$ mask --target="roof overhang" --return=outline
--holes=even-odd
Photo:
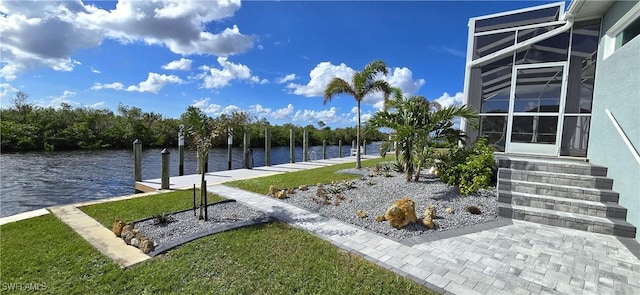
[[[567,11],[565,14],[565,19],[571,18],[574,19],[579,19],[595,17],[601,17],[611,6],[615,1],[613,0],[572,0]]]

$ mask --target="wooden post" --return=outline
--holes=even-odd
[[[228,149],[227,153],[228,163],[228,170],[231,170],[232,168],[232,154],[233,136],[233,129],[229,129],[228,132]]]
[[[265,166],[271,166],[271,132],[270,128],[266,128],[265,131]]]
[[[183,176],[184,174],[184,135],[183,131],[185,125],[181,124],[180,125],[178,136],[178,142],[179,162],[179,176]]]
[[[366,155],[367,153],[367,142],[365,139],[363,142],[363,155]]]
[[[134,162],[134,181],[142,181],[141,167],[142,149],[142,142],[138,139],[137,139],[133,142]]]
[[[295,142],[294,131],[292,127],[290,130],[290,163],[295,163]]]
[[[338,142],[338,157],[341,158],[342,158],[342,142],[341,138]]]
[[[356,147],[356,140],[352,140],[352,148],[355,149]]]
[[[323,159],[326,159],[326,155],[327,141],[325,140],[323,140],[323,147],[322,149]]]
[[[243,168],[248,169],[249,169],[249,143],[250,145],[249,138],[249,134],[245,131],[243,135]]]
[[[167,189],[169,189],[169,162],[170,153],[166,148],[162,150],[161,155],[161,188],[162,190]]]
[[[308,160],[308,153],[309,145],[308,147],[309,134],[308,130],[305,129],[303,132],[303,162],[307,162]]]

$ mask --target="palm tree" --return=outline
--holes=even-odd
[[[361,170],[361,154],[360,150],[361,134],[360,128],[361,126],[361,102],[367,94],[373,93],[379,91],[383,92],[386,101],[391,88],[387,81],[381,80],[375,80],[379,73],[386,75],[389,73],[385,63],[379,59],[366,65],[362,71],[354,73],[350,83],[338,77],[333,78],[327,86],[325,90],[323,105],[330,101],[335,95],[346,94],[353,96],[357,103],[357,127],[356,146],[357,150],[356,155],[356,168]]]
[[[376,113],[368,122],[367,128],[389,128],[394,130],[393,140],[399,145],[400,155],[399,159],[406,174],[406,181],[419,180],[419,172],[431,155],[430,146],[435,140],[444,140],[448,142],[456,142],[465,136],[460,130],[454,128],[453,118],[467,118],[473,127],[477,127],[477,111],[467,106],[455,106],[443,107],[436,102],[430,102],[420,95],[404,98],[400,89],[394,88],[392,91],[394,95],[393,99],[387,102],[384,109]],[[381,150],[386,150],[392,141],[386,143]]]
[[[189,126],[189,133],[193,146],[196,147],[198,159],[200,159],[198,168],[201,175],[201,182],[200,207],[198,219],[204,219],[205,201],[205,196],[207,192],[205,181],[205,164],[208,157],[209,150],[213,147],[215,140],[221,135],[228,135],[227,133],[232,128],[247,125],[250,121],[250,116],[244,112],[235,112],[228,116],[221,116],[215,119],[209,117],[196,107],[190,106],[182,116],[182,120]]]

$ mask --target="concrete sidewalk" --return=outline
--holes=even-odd
[[[356,161],[356,157],[343,157],[305,162],[289,163],[267,166],[255,167],[252,169],[240,169],[217,171],[209,172],[204,175],[208,186],[234,180],[252,178],[266,176],[283,173],[317,168]],[[179,189],[191,187],[195,184],[199,187],[201,175],[197,174],[178,176],[169,177],[170,185],[169,189]],[[135,183],[135,188],[140,191],[147,192],[160,190],[161,186],[161,178],[140,181]],[[378,158],[378,156],[362,155],[362,159]]]
[[[459,294],[640,294],[640,247],[635,240],[514,220],[504,219],[496,222],[504,225],[471,233],[463,230],[461,235],[449,234],[450,238],[408,245],[338,220],[326,217],[266,196],[221,185],[207,187],[210,192],[235,200],[269,213],[282,220],[312,233],[347,251],[355,253],[381,266],[417,282],[437,292]]]

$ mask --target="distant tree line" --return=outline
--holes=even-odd
[[[13,100],[13,105],[0,110],[0,147],[2,152],[19,151],[94,149],[108,149],[131,148],[133,141],[138,138],[146,147],[175,147],[178,143],[177,134],[182,123],[187,128],[191,126],[186,113],[200,110],[191,106],[187,108],[180,119],[164,118],[161,114],[144,111],[137,107],[131,107],[120,104],[116,113],[106,109],[97,109],[85,107],[74,107],[64,103],[58,108],[37,106],[28,102],[28,95],[19,91]],[[233,134],[234,146],[241,146],[243,137],[243,130],[249,130],[252,147],[264,147],[264,129],[269,126],[272,136],[272,146],[289,146],[290,128],[295,130],[296,144],[301,145],[304,129],[309,130],[309,145],[320,145],[325,139],[329,145],[337,145],[340,139],[346,147],[356,138],[356,128],[351,127],[332,129],[320,121],[317,129],[313,124],[302,127],[287,123],[281,126],[273,126],[265,118],[252,120],[247,126],[239,126]],[[363,134],[363,139],[372,142],[386,139],[386,135],[376,130],[371,130]],[[219,136],[212,146],[227,146],[227,136]]]

